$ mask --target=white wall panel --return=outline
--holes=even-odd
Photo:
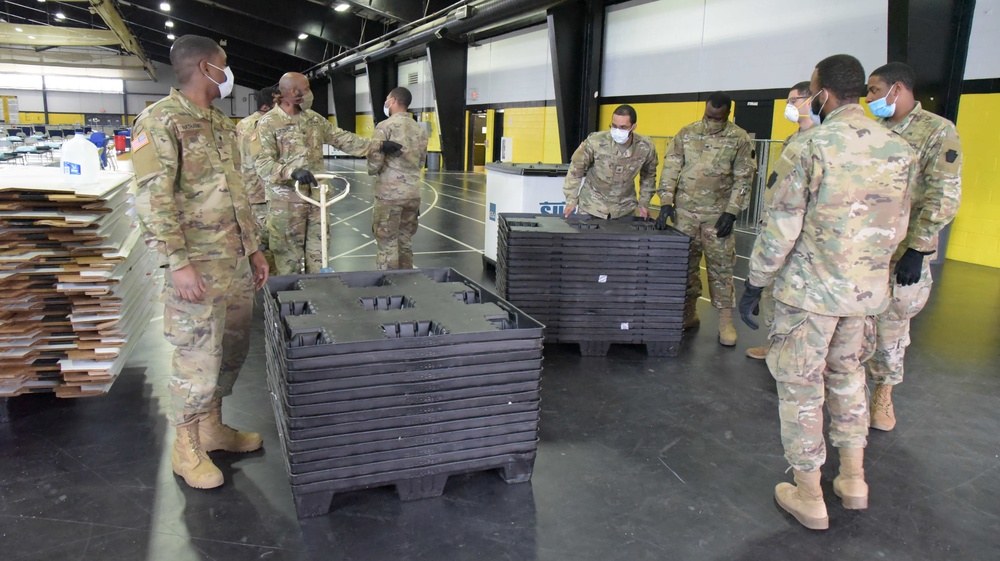
[[[1000,78],[1000,0],[977,0],[975,10],[965,73],[965,79],[987,79]]]
[[[370,89],[367,74],[363,74],[356,77],[356,96],[355,111],[359,114],[372,112],[372,106],[370,96]]]
[[[104,113],[120,115],[123,111],[123,98],[121,94],[106,94],[51,91],[47,93],[48,107],[49,113]]]
[[[806,0],[792,5],[780,0],[643,0],[609,7],[606,22],[604,72],[601,96],[613,96],[731,90],[783,88],[809,78],[816,63],[831,54],[846,53],[858,57],[867,72],[886,62],[888,5],[886,0],[840,0],[833,2]]]
[[[27,90],[0,89],[0,95],[9,96],[16,96],[18,99],[18,110],[25,112],[44,112],[44,105],[41,91]],[[0,111],[1,116],[3,111]]]
[[[411,110],[431,109],[435,107],[435,97],[432,78],[430,72],[430,68],[426,58],[423,58],[399,64],[397,81],[399,85],[408,88],[412,94],[413,98],[410,106]],[[410,75],[415,73],[417,77],[417,83],[412,85],[408,83]]]
[[[469,48],[468,59],[468,77],[466,89],[466,101],[470,104],[488,104],[551,100],[555,97],[547,26],[540,26],[489,40]]]

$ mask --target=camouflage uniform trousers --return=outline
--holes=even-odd
[[[266,226],[266,219],[268,211],[268,204],[266,203],[256,203],[250,205],[251,210],[258,228],[258,232],[261,240],[261,243],[264,247],[264,255],[271,271],[275,269],[273,254],[268,246],[268,238]]]
[[[282,275],[301,274],[301,261],[305,258],[306,274],[318,274],[327,265],[322,263],[322,240],[320,222],[321,215],[319,207],[308,203],[273,200],[268,202],[269,210],[266,222],[270,249],[273,253],[275,262],[274,275]]]
[[[902,286],[893,282],[890,302],[888,308],[876,317],[876,346],[874,356],[865,364],[869,376],[875,383],[893,386],[903,381],[905,351],[910,342],[909,332],[910,320],[922,310],[928,300],[933,282],[930,267],[930,256],[924,258],[923,268],[919,282],[908,286]],[[896,262],[890,263],[890,271],[894,271]]]
[[[172,282],[172,276],[168,270],[165,275],[163,324],[165,339],[175,347],[172,362],[172,375],[168,387],[170,395],[168,421],[175,426],[191,421],[195,416],[208,412],[213,398],[230,395],[249,350],[249,335],[253,306],[253,278],[248,258],[233,258],[191,262],[199,273],[206,290],[203,302],[193,303],[182,300]]]
[[[700,263],[703,253],[705,258],[712,305],[716,308],[732,308],[735,304],[735,292],[733,280],[733,270],[736,258],[734,233],[721,239],[716,236],[717,232],[714,226],[720,215],[700,216],[676,208],[675,228],[691,238],[686,299],[695,303],[702,293],[702,285],[700,271]]]
[[[377,245],[376,265],[379,270],[396,269],[413,269],[413,258],[411,240],[418,228],[418,220],[420,199],[412,199],[390,200],[375,198],[373,208],[372,229]]]
[[[835,447],[866,447],[869,417],[863,362],[874,347],[874,320],[866,316],[845,317],[827,316],[809,312],[777,301],[775,305],[775,318],[771,330],[772,345],[766,360],[777,385],[782,442],[786,459],[793,468],[806,472],[818,471],[826,459],[826,445],[823,437],[824,401],[830,412],[830,442]]]
[[[773,295],[774,284],[771,282],[765,287],[761,294],[761,298],[759,304],[759,315],[764,326],[769,328],[773,325],[775,314],[775,307],[776,301]]]

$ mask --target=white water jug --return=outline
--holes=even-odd
[[[97,147],[87,139],[83,134],[78,132],[69,140],[64,143],[61,148],[61,168],[65,176],[71,183],[82,184],[88,184],[96,182],[100,166],[100,160]]]

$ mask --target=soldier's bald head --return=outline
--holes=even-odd
[[[210,38],[196,35],[185,35],[180,37],[175,41],[170,50],[170,61],[180,84],[186,84],[197,69],[200,60],[213,61],[225,55],[224,51],[220,45]]]
[[[309,81],[303,74],[296,72],[287,72],[279,79],[279,89],[282,95],[293,95],[296,91],[301,92],[309,89]]]

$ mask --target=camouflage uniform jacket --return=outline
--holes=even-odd
[[[748,280],[753,286],[764,287],[773,279],[775,300],[818,314],[842,317],[878,314],[888,303],[890,257],[904,237],[909,211],[909,183],[916,178],[916,159],[906,142],[866,117],[859,104],[849,104],[832,111],[823,123],[784,150],[770,178],[775,190],[767,226],[757,239],[752,252]]]
[[[748,203],[748,195],[756,166],[751,139],[743,129],[728,120],[722,131],[712,134],[705,130],[705,121],[701,120],[682,128],[667,146],[658,193],[663,205],[672,205],[696,215],[717,217],[725,211],[738,216]]]
[[[893,126],[884,119],[878,120],[908,142],[918,158],[918,178],[911,186],[911,210],[909,226],[905,240],[897,250],[897,259],[908,247],[927,254],[936,251],[938,246],[938,233],[957,215],[961,194],[961,177],[962,149],[956,128],[950,121],[933,113],[923,110],[919,103],[899,124]]]
[[[136,208],[149,245],[158,250],[162,265],[169,265],[171,270],[177,270],[194,261],[248,256],[258,250],[259,237],[244,188],[243,178],[239,171],[240,159],[234,124],[219,108],[201,109],[178,90],[172,89],[169,95],[146,108],[135,120],[132,135],[132,160],[137,178]]]
[[[420,199],[419,188],[417,182],[426,160],[428,136],[425,130],[406,112],[399,112],[376,125],[373,138],[377,140],[392,140],[402,145],[403,155],[389,158],[380,152],[370,155],[368,161],[368,174],[377,176],[374,188],[375,196],[380,199],[391,200]]]
[[[289,116],[279,105],[263,116],[258,125],[258,133],[261,144],[261,152],[255,162],[256,173],[266,182],[266,200],[279,200],[297,202],[302,200],[294,193],[294,182],[290,175],[297,169],[304,168],[319,174],[324,170],[323,144],[329,144],[351,155],[362,157],[370,156],[382,146],[380,142],[364,138],[338,128],[314,111],[308,110]]]
[[[762,215],[762,221],[766,224],[766,218],[769,207],[770,209],[774,191],[774,184],[768,183],[762,193],[763,204]],[[782,145],[781,152],[779,152],[779,157],[783,151],[789,147],[792,142],[802,137],[805,131],[797,130],[788,136]]]
[[[257,129],[260,120],[263,116],[262,112],[256,111],[249,116],[240,121],[236,126],[236,130],[239,142],[241,160],[242,164],[241,169],[245,179],[246,191],[251,204],[260,204],[266,202],[263,182],[256,172],[254,163],[260,152],[260,142]]]
[[[580,211],[599,217],[617,218],[633,213],[636,207],[635,182],[636,175],[640,177],[638,206],[648,207],[655,188],[657,157],[656,149],[648,138],[633,132],[631,144],[623,153],[608,130],[590,134],[573,154],[563,189],[567,205],[578,206]]]

